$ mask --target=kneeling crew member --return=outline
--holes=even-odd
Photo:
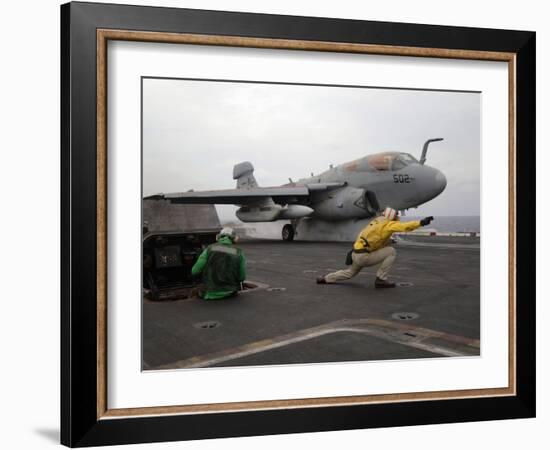
[[[386,280],[396,257],[396,250],[389,245],[391,237],[394,232],[408,232],[429,224],[434,217],[428,217],[418,221],[400,222],[397,211],[388,207],[381,216],[374,219],[360,232],[353,246],[352,263],[350,268],[331,273],[316,279],[318,284],[333,283],[349,279],[355,276],[365,267],[381,264],[376,274],[375,288],[393,288],[396,284]]]
[[[206,286],[206,292],[203,299],[222,299],[236,295],[240,287],[240,283],[244,281],[246,277],[246,263],[242,250],[234,245],[237,238],[232,228],[226,227],[221,230],[217,237],[217,242],[207,247],[201,254],[192,268],[192,275],[195,276],[202,274],[203,281]]]

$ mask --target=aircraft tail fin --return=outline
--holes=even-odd
[[[233,169],[233,179],[237,180],[237,189],[246,189],[258,187],[256,180],[253,174],[254,170],[253,166],[250,162],[246,161],[235,165]]]

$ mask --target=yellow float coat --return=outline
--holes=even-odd
[[[391,237],[394,232],[406,232],[415,230],[421,226],[420,221],[401,222],[397,220],[389,220],[383,217],[377,217],[370,222],[359,234],[354,244],[354,250],[367,250],[370,252],[374,251],[386,246]]]

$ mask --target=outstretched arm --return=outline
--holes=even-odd
[[[390,231],[395,232],[405,232],[412,231],[420,227],[422,222],[418,221],[401,222],[399,221],[391,221],[391,222],[387,224],[387,227]]]

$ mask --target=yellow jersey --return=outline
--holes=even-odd
[[[374,251],[386,246],[391,237],[394,232],[406,232],[415,230],[421,226],[420,221],[401,222],[397,220],[389,220],[384,217],[377,217],[370,222],[359,234],[354,244],[354,250],[361,250]]]

